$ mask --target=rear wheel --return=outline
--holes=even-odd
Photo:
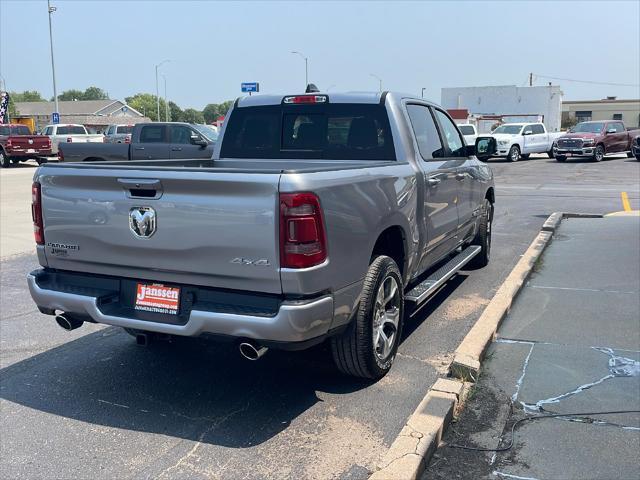
[[[485,198],[482,209],[482,214],[478,231],[471,245],[476,245],[481,247],[481,251],[468,264],[471,269],[486,267],[490,260],[492,224],[494,207],[492,203],[487,199]]]
[[[0,150],[0,167],[3,168],[8,168],[11,166],[11,162],[9,158],[5,153],[4,151]]]
[[[565,162],[567,158],[566,156],[562,155],[556,155],[555,158],[557,162]]]
[[[553,159],[554,157],[554,155],[553,148],[551,149],[547,152],[548,158]]]
[[[633,158],[634,156],[632,152],[626,152],[627,158]]]
[[[520,149],[517,145],[513,145],[510,149],[507,158],[512,162],[517,162],[521,157]]]
[[[339,370],[348,375],[364,378],[379,379],[388,373],[394,361],[402,332],[404,304],[402,279],[397,265],[394,260],[386,256],[378,256],[372,261],[366,275],[362,295],[355,317],[343,333],[332,338],[331,343],[333,358]]]
[[[592,157],[594,161],[599,162],[603,160],[605,152],[604,149],[605,148],[601,145],[597,145],[594,152],[593,157]]]

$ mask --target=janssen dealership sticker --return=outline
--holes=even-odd
[[[135,309],[158,313],[170,314],[177,315],[179,304],[180,288],[165,286],[161,284],[146,284],[138,283],[136,296]]]

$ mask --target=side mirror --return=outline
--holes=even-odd
[[[523,135],[531,135],[534,133],[531,130],[527,130],[523,132]]]
[[[485,161],[495,154],[497,147],[497,143],[494,137],[478,137],[475,142],[475,154],[478,159],[482,161]]]
[[[208,145],[208,142],[200,136],[195,134],[192,134],[190,138],[192,144],[196,145],[203,146],[203,147]]]

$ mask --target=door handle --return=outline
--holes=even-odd
[[[441,180],[437,178],[430,177],[429,179],[428,177],[428,182],[429,186],[436,186],[441,183]]]
[[[134,150],[141,151],[145,149],[144,147],[134,147]]]
[[[182,148],[180,147],[172,147],[171,150],[174,151],[182,151]]]
[[[467,174],[461,173],[457,173],[455,177],[456,177],[457,180],[462,181],[465,179],[466,175]]]

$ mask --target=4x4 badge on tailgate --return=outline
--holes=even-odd
[[[156,230],[156,211],[151,207],[134,207],[130,209],[129,218],[129,226],[134,235],[141,238],[148,238],[154,234]]]

